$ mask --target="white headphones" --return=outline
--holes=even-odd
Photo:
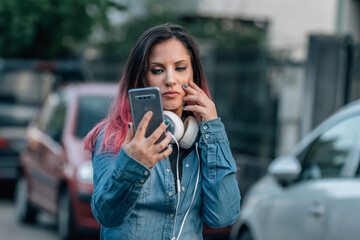
[[[174,137],[179,144],[181,148],[188,149],[193,146],[196,140],[198,133],[198,124],[197,120],[193,117],[191,116],[187,117],[183,124],[183,122],[182,121],[180,117],[174,113],[169,111],[163,111],[164,117],[164,119],[169,121],[169,125],[167,129],[167,130],[171,132]],[[172,138],[171,143],[175,142]]]

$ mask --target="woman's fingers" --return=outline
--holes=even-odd
[[[133,124],[129,122],[128,125],[128,129],[124,142],[124,144],[128,144],[133,139],[134,135],[134,133]]]
[[[212,119],[217,118],[217,113],[215,105],[211,99],[205,94],[203,90],[198,87],[194,82],[190,81],[188,86],[183,85],[185,90],[187,94],[187,95],[183,97],[183,101],[187,103],[187,106],[183,109],[187,111],[192,111],[196,117],[198,121],[206,121]]]
[[[192,81],[189,81],[189,86],[197,91],[204,93],[202,89],[196,84]]]
[[[167,120],[165,121],[164,121],[160,124],[158,128],[154,130],[154,131],[148,138],[150,144],[154,144],[160,137],[165,131],[168,126],[169,122]]]
[[[142,119],[137,127],[135,135],[135,138],[144,138],[145,136],[146,130],[150,120],[153,114],[151,111],[147,111],[149,112],[145,113]]]
[[[173,149],[172,147],[168,145],[168,147],[163,151],[159,153],[158,157],[159,161],[167,157],[171,154]]]
[[[189,86],[185,85],[183,87],[187,94],[183,99],[186,102],[194,102],[197,104],[203,105],[206,104],[207,101],[211,101],[208,97],[203,91],[202,89],[197,86],[194,82],[190,81],[189,82]]]
[[[184,107],[183,110],[188,111],[190,111],[200,113],[205,111],[205,108],[201,106],[197,105],[188,105]]]
[[[184,97],[183,96],[183,101],[188,103],[189,104],[193,105],[194,104],[205,106],[206,106],[207,99],[203,99],[205,98],[199,95],[188,95]]]
[[[171,133],[169,132],[167,133],[166,134],[165,138],[158,143],[154,145],[154,154],[159,153],[161,153],[165,148],[169,147],[169,144],[171,140]]]

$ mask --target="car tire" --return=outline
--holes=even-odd
[[[242,231],[239,235],[238,240],[254,240],[252,236],[251,235],[249,230],[246,230]]]
[[[27,180],[26,182],[25,178],[20,178],[17,183],[15,189],[15,212],[18,222],[23,223],[34,223],[36,220],[36,218],[38,211],[29,201],[29,194]]]
[[[72,240],[77,239],[77,234],[76,227],[74,222],[72,209],[71,204],[70,195],[68,190],[64,190],[60,195],[59,202],[58,223],[58,233],[60,240]]]

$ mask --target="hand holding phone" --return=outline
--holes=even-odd
[[[162,104],[160,92],[159,88],[155,87],[149,87],[145,88],[132,89],[128,91],[129,95],[131,112],[135,130],[135,132],[139,124],[145,113],[149,111],[153,112],[152,118],[151,118],[149,123],[146,129],[145,137],[149,137],[160,125],[164,121]],[[157,142],[158,142],[165,138],[165,131],[161,136]]]
[[[170,155],[172,148],[167,146],[169,145],[171,138],[171,133],[164,134],[167,127],[163,120],[162,105],[161,103],[160,92],[158,88],[140,88],[138,89],[134,89],[129,91],[130,104],[133,122],[128,132],[123,145],[124,150],[132,157],[150,168],[156,164],[159,161]]]

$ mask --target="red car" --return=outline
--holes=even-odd
[[[78,239],[79,234],[93,230],[98,233],[100,226],[91,213],[90,200],[93,191],[92,172],[92,167],[89,153],[83,150],[83,138],[96,124],[104,118],[116,93],[117,85],[111,84],[80,83],[66,86],[48,96],[38,115],[29,125],[27,132],[27,145],[21,154],[21,167],[22,175],[17,184],[15,192],[16,213],[19,221],[28,223],[35,222],[38,211],[45,210],[58,216],[59,234],[62,239]]]

